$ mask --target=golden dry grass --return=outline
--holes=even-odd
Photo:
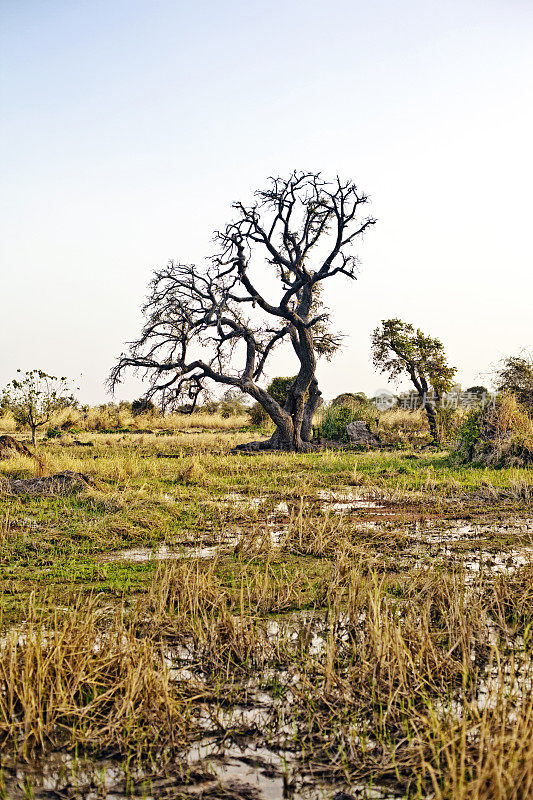
[[[96,485],[79,498],[1,498],[0,553],[3,565],[5,621],[15,592],[35,591],[0,647],[0,736],[6,750],[22,758],[57,750],[140,757],[169,747],[182,767],[189,745],[206,733],[205,718],[215,720],[209,734],[289,748],[302,774],[322,775],[326,787],[334,781],[392,786],[399,796],[443,800],[525,800],[531,787],[531,658],[532,572],[527,565],[507,575],[469,574],[449,552],[420,551],[409,534],[409,520],[427,515],[476,513],[477,504],[503,512],[504,499],[516,510],[533,499],[531,473],[525,470],[480,470],[453,466],[439,453],[267,453],[251,458],[227,453],[233,445],[251,436],[249,431],[184,430],[172,435],[81,432],[39,445],[44,470],[51,474],[66,469],[89,473]],[[139,564],[103,561],[107,551],[172,543],[179,534],[189,546],[212,545],[226,531],[235,534],[233,541],[217,558]],[[351,492],[351,487],[364,498],[387,501],[382,517],[372,508],[335,513],[333,495]],[[233,708],[253,706],[255,690],[271,698],[271,714],[263,727],[245,724]],[[0,466],[4,476],[36,475],[36,462],[16,456]],[[270,535],[273,529],[280,535],[274,547]],[[281,499],[289,511],[275,511]],[[79,447],[76,437],[93,445]]]

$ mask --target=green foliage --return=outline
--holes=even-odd
[[[458,432],[455,453],[460,460],[486,464],[492,466],[524,466],[533,462],[533,422],[524,407],[520,405],[514,395],[501,395],[496,398],[495,403],[473,409],[467,415]]]
[[[514,395],[521,404],[531,412],[533,412],[533,356],[527,353],[523,355],[506,357],[501,363],[500,369],[496,372],[497,388],[498,392],[505,392]]]
[[[346,405],[331,405],[323,412],[320,428],[321,436],[327,439],[342,441],[347,441],[346,426],[359,417],[355,410]]]
[[[392,380],[397,380],[405,374],[409,377],[419,392],[430,387],[440,393],[451,389],[456,369],[448,365],[442,341],[424,334],[420,329],[416,329],[411,325],[396,318],[382,321],[381,326],[375,329],[372,336],[372,352],[374,366],[389,375]]]
[[[437,431],[438,443],[441,445],[445,445],[451,441],[457,429],[457,413],[455,408],[445,408],[439,407],[436,412],[437,426]]]
[[[481,434],[481,427],[482,409],[479,407],[468,412],[458,432],[458,443],[461,448],[468,451],[480,440]]]
[[[348,441],[348,437],[346,433],[346,426],[352,422],[359,420],[365,421],[370,427],[375,424],[378,413],[373,405],[368,401],[364,401],[354,395],[353,397],[349,397],[348,392],[332,401],[323,413],[320,425],[321,436],[327,439],[339,441]],[[345,398],[342,402],[338,398]]]
[[[54,413],[62,409],[75,406],[76,402],[65,376],[60,378],[48,374],[41,370],[30,370],[23,374],[20,370],[16,370],[21,376],[11,381],[4,390],[2,403],[3,407],[11,412],[19,426],[28,425],[32,432],[32,440],[35,445],[35,433],[37,428],[46,424]]]
[[[256,427],[259,427],[266,423],[271,419],[260,403],[257,402],[252,405],[248,411],[250,418],[251,424]]]
[[[216,414],[219,409],[219,403],[215,400],[208,400],[197,410],[204,412],[208,414]]]
[[[274,377],[267,387],[267,391],[279,405],[283,407],[286,401],[288,392],[295,379],[295,376],[291,377]]]
[[[347,392],[339,395],[331,401],[331,405],[335,406],[340,405],[347,405],[349,406],[354,405],[354,407],[358,405],[364,404],[368,404],[368,399],[365,394],[366,393],[361,392],[355,393]]]
[[[477,396],[480,402],[488,395],[488,389],[481,385],[478,385],[467,388],[466,392]]]

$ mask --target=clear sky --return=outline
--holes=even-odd
[[[399,316],[443,340],[463,386],[470,386],[501,357],[531,346],[533,281],[533,5],[530,0],[284,0],[200,0],[192,3],[178,0],[2,0],[0,6],[2,211],[0,343],[0,387],[12,379],[17,368],[38,368],[76,380],[83,402],[105,402],[104,380],[124,343],[140,332],[140,307],[152,269],[170,260],[199,261],[212,252],[211,233],[232,218],[231,201],[248,199],[269,175],[286,175],[296,168],[354,179],[372,198],[372,212],[379,220],[359,250],[361,269],[357,283],[340,282],[327,293],[337,327],[348,334],[342,353],[319,369],[319,379],[326,398],[343,391],[373,391],[387,384],[370,366],[370,333],[382,318]],[[270,374],[291,374],[295,364],[281,352]],[[133,379],[122,386],[116,397],[130,399],[140,391]]]

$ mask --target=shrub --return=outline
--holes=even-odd
[[[245,399],[245,395],[238,391],[234,390],[229,390],[224,394],[222,399],[218,405],[218,410],[222,417],[226,419],[235,416],[241,415],[247,412],[248,408]]]
[[[385,446],[399,448],[407,446],[423,446],[430,442],[431,438],[426,414],[421,409],[409,410],[394,408],[379,413],[379,434],[381,443]]]
[[[458,432],[455,451],[459,460],[480,463],[490,466],[522,466],[533,463],[533,422],[526,409],[521,406],[513,395],[503,395],[496,398],[495,402],[487,406],[473,409],[466,416]]]
[[[440,445],[449,444],[457,434],[460,425],[464,417],[461,409],[449,408],[438,408],[436,413],[437,421],[437,440]]]
[[[12,413],[7,409],[0,417],[0,430],[4,433],[14,433],[17,429],[17,424],[15,419]]]
[[[85,413],[84,426],[87,430],[100,431],[109,431],[121,428],[129,428],[133,423],[133,418],[131,412],[113,403],[108,403],[92,408],[87,408]],[[136,424],[138,424],[142,414],[136,417]]]
[[[270,383],[267,388],[267,392],[283,407],[286,401],[288,391],[295,379],[294,375],[293,377],[275,377]]]
[[[67,408],[61,410],[53,415],[51,420],[52,426],[60,429],[63,431],[68,431],[80,425],[82,419],[82,415],[79,409],[75,408]]]
[[[259,427],[270,421],[270,417],[269,416],[260,403],[257,402],[252,405],[248,411],[251,423],[254,426]]]
[[[201,414],[201,412],[209,414],[214,414],[218,413],[219,407],[218,401],[212,400],[207,400],[198,410]]]
[[[500,392],[515,395],[520,404],[526,408],[529,413],[533,413],[533,354],[524,352],[519,355],[505,358],[501,363],[500,368],[496,373],[497,390]]]
[[[358,418],[354,410],[345,405],[334,405],[330,404],[323,412],[320,427],[321,436],[327,439],[342,441],[347,441],[346,426]]]
[[[320,432],[322,437],[329,439],[340,441],[348,441],[348,437],[346,433],[346,426],[352,422],[359,420],[363,420],[368,424],[370,428],[375,427],[375,422],[378,417],[378,413],[373,405],[369,402],[358,398],[355,395],[344,403],[338,402],[338,398],[330,403],[322,413],[322,417],[320,425]],[[346,397],[346,395],[341,395],[341,397]]]
[[[480,385],[476,385],[466,389],[466,393],[468,394],[477,396],[479,402],[481,403],[484,399],[489,393],[486,387]]]
[[[146,398],[140,398],[135,400],[131,403],[130,410],[134,417],[135,417],[141,414],[149,413],[153,413],[155,409],[154,403]],[[127,411],[126,407],[123,411]]]
[[[369,402],[367,397],[363,392],[353,393],[347,392],[339,395],[331,401],[331,406],[339,406],[358,407],[362,404],[365,405]]]

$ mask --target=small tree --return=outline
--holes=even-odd
[[[375,329],[372,336],[372,352],[374,366],[389,375],[390,379],[397,381],[402,375],[408,375],[415,388],[426,411],[432,439],[436,443],[438,434],[436,408],[435,403],[443,392],[447,391],[451,388],[456,369],[448,365],[442,341],[424,334],[420,329],[416,329],[411,325],[397,318],[382,321],[381,326]],[[430,398],[430,390],[434,391],[434,398]]]
[[[218,405],[218,410],[223,418],[228,418],[246,413],[248,409],[247,400],[248,398],[239,390],[229,390],[225,391]]]
[[[496,385],[497,391],[504,393],[513,394],[517,399],[530,413],[533,412],[533,356],[525,352],[519,355],[507,357],[500,362],[500,367],[496,373]]]
[[[30,370],[23,374],[18,370],[21,375],[10,382],[5,389],[3,395],[3,405],[10,410],[19,425],[28,425],[31,431],[32,445],[36,446],[36,432],[38,428],[48,423],[54,413],[62,409],[75,405],[76,401],[72,393],[66,378],[49,375],[41,370]]]

